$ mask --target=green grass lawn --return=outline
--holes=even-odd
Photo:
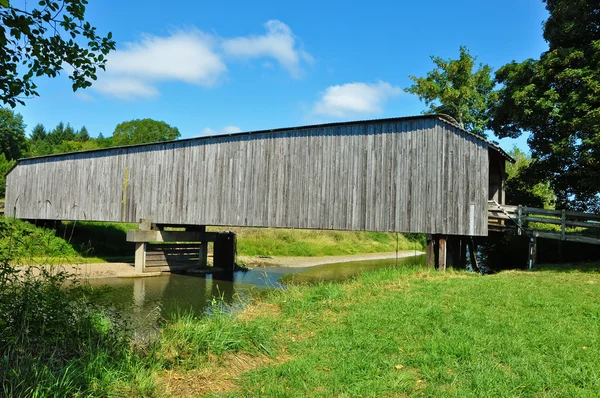
[[[185,331],[198,330],[202,321],[184,320],[167,326],[157,352],[178,353],[161,379],[172,394],[202,392],[214,396],[301,397],[305,396],[378,397],[401,396],[501,397],[526,396],[545,397],[600,396],[600,263],[582,269],[559,268],[529,272],[508,271],[484,277],[464,272],[451,272],[441,275],[434,271],[418,268],[391,269],[367,273],[347,283],[292,287],[284,291],[273,292],[237,316],[203,328],[212,338],[210,342],[191,334],[184,338]],[[230,372],[232,358],[241,358],[247,366],[238,365],[239,372]],[[223,359],[210,361],[211,353]],[[205,375],[212,375],[214,381],[208,382]]]
[[[249,256],[302,256],[306,257],[317,256],[346,255],[368,253],[391,252],[396,250],[397,244],[399,250],[422,250],[425,244],[424,235],[412,234],[398,234],[398,241],[395,233],[356,231],[336,231],[302,230],[271,228],[231,228],[237,235],[237,244],[238,254]],[[225,230],[230,228],[209,228],[215,231]]]

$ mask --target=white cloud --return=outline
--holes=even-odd
[[[371,84],[359,82],[330,86],[323,92],[321,97],[314,106],[313,113],[323,115],[338,117],[345,117],[357,114],[377,114],[383,112],[383,107],[390,97],[400,95],[402,91],[400,87],[394,86],[386,82],[380,81],[377,83]]]
[[[258,36],[254,35],[223,40],[222,47],[226,54],[232,57],[247,58],[275,58],[294,78],[299,78],[302,73],[302,68],[301,63],[312,64],[314,59],[310,54],[303,50],[297,42],[297,38],[293,33],[289,26],[282,22],[277,20],[270,20],[265,24],[266,34]]]
[[[102,93],[124,99],[130,99],[138,97],[154,97],[158,95],[157,83],[168,81],[177,81],[204,86],[214,86],[227,69],[219,54],[214,49],[215,40],[197,29],[186,32],[180,31],[166,37],[160,37],[152,35],[145,35],[139,43],[126,43],[123,49],[114,51],[109,57],[107,64],[107,70],[93,87]]]
[[[231,134],[238,133],[242,131],[239,127],[235,126],[226,126],[219,130],[215,130],[211,128],[207,127],[202,130],[201,135],[205,135],[207,136],[214,135],[227,134]]]
[[[95,99],[93,96],[86,92],[79,90],[78,91],[74,93],[75,97],[82,101],[87,102],[91,102],[95,100]]]
[[[106,75],[105,78],[99,79],[98,83],[92,86],[96,90],[104,94],[121,99],[150,98],[159,96],[159,90],[151,84],[142,80],[131,77],[118,77]]]
[[[158,85],[165,82],[178,82],[207,87],[217,85],[227,71],[226,58],[231,62],[241,59],[266,58],[262,65],[272,67],[270,60],[274,60],[287,70],[293,77],[298,78],[302,73],[302,66],[314,62],[312,56],[303,50],[298,40],[287,25],[277,20],[272,20],[265,24],[266,34],[257,36],[253,35],[233,38],[221,38],[194,28],[176,31],[166,36],[160,36],[145,34],[138,41],[126,43],[120,48],[109,54],[105,72],[99,73],[98,80],[92,87],[99,92],[122,99],[152,98],[160,95]]]

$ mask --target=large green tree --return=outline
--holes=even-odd
[[[180,137],[179,129],[173,127],[163,121],[158,121],[151,119],[137,119],[118,124],[116,127],[112,137],[112,145],[117,146],[167,141],[174,140]]]
[[[25,125],[22,116],[9,109],[0,107],[0,153],[5,155],[5,158],[10,161],[22,157],[26,150],[27,145],[25,133]]]
[[[515,146],[508,154],[515,160],[515,163],[507,162],[506,167],[507,180],[506,183],[506,197],[507,203],[511,203],[540,208],[554,208],[555,194],[547,181],[532,184],[530,176],[527,174],[531,172],[530,165],[532,161],[531,156],[521,150]]]
[[[429,108],[423,113],[430,114],[446,114],[451,116],[464,128],[475,133],[485,136],[485,129],[488,122],[488,111],[490,104],[494,102],[496,97],[495,84],[492,74],[492,68],[487,65],[479,64],[475,70],[477,57],[471,56],[467,48],[461,45],[458,59],[445,59],[433,56],[431,58],[436,67],[424,77],[408,76],[415,84],[405,89],[409,93],[416,94]]]
[[[96,70],[105,68],[106,55],[116,47],[110,32],[106,37],[99,36],[96,30],[84,17],[88,0],[41,0],[19,3],[23,7],[19,7],[11,0],[0,0],[0,101],[13,107],[18,103],[23,103],[23,98],[38,95],[34,78],[44,75],[54,77],[68,66],[73,90],[90,86],[92,81],[96,79]]]
[[[600,0],[544,0],[550,15],[544,26],[544,37],[550,48],[537,59],[529,59],[521,63],[513,62],[499,69],[496,75],[497,80],[502,86],[499,93],[499,100],[492,109],[492,118],[490,126],[498,136],[516,138],[524,132],[531,133],[528,142],[532,152],[533,161],[528,172],[530,183],[548,180],[556,195],[558,206],[566,206],[580,210],[600,211]]]

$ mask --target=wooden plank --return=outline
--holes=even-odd
[[[547,224],[560,225],[562,224],[562,220],[558,219],[542,218],[533,217],[525,216],[521,218],[523,221],[527,221],[541,223]]]

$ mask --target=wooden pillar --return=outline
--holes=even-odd
[[[214,267],[220,268],[224,270],[224,272],[233,272],[235,269],[236,241],[236,234],[232,232],[218,233],[214,245],[214,252],[213,256],[214,262]]]
[[[436,266],[435,255],[435,241],[434,236],[430,235],[432,234],[427,234],[427,239],[426,260],[426,265],[429,267],[433,268]]]
[[[446,271],[447,261],[447,237],[444,235],[439,235],[438,240],[438,269],[441,273]]]
[[[204,235],[206,232],[206,226],[202,226],[201,225],[200,230],[203,234],[203,236],[202,240],[200,244],[199,255],[199,267],[202,268],[206,268],[208,264],[208,241],[207,243],[206,238]]]
[[[458,268],[465,269],[466,267],[466,260],[467,238],[465,237],[460,237],[459,241],[460,249],[458,264]]]
[[[146,252],[146,242],[136,242],[135,245],[135,272],[140,274],[145,272]]]

